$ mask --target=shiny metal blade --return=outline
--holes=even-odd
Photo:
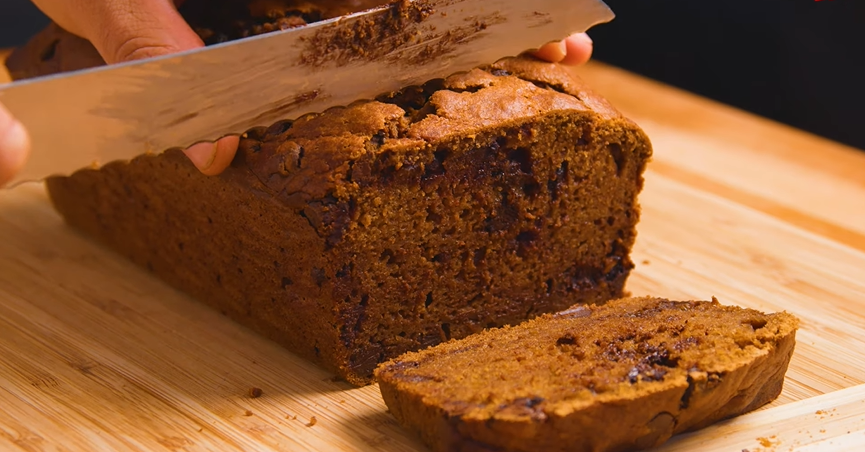
[[[8,186],[58,175],[70,175],[77,170],[193,144],[243,132],[251,128],[350,103],[460,72],[532,49],[613,19],[614,15],[602,0],[405,0],[394,4],[294,29],[282,31],[159,58],[68,73],[0,85],[0,101],[29,129],[34,147],[26,167]]]

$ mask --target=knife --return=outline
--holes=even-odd
[[[0,100],[31,134],[32,150],[27,164],[7,187],[100,166],[116,160],[130,160],[139,155],[156,153],[242,133],[252,128],[343,105],[457,73],[555,41],[613,19],[615,15],[602,0],[407,0],[300,27],[160,57],[25,80],[0,86]]]

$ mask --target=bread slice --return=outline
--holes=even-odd
[[[381,365],[375,372],[386,404],[402,425],[420,435],[434,451],[595,451],[617,451],[656,447],[678,433],[701,428],[717,421],[751,411],[778,397],[794,347],[798,319],[787,313],[768,314],[712,302],[678,302],[655,298],[626,298],[598,306],[580,306],[532,320],[515,327],[504,327],[402,356]]]
[[[375,366],[386,359],[495,326],[518,323],[542,313],[559,311],[577,302],[596,303],[620,296],[633,264],[629,258],[639,214],[637,199],[652,146],[644,133],[563,67],[526,58],[508,58],[489,66],[368,100],[248,131],[230,168],[218,177],[202,176],[179,151],[147,156],[47,181],[51,202],[69,224],[141,265],[176,287],[357,385],[370,383]],[[75,67],[76,55],[61,53],[70,47],[57,46],[53,52],[30,48],[60,67]],[[43,73],[22,69],[17,74]]]

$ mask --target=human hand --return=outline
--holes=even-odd
[[[535,57],[551,62],[574,66],[585,64],[591,57],[593,50],[593,43],[590,37],[584,33],[578,33],[571,36],[560,42],[546,44],[533,54]]]
[[[201,47],[205,45],[176,9],[184,0],[32,0],[43,12],[64,29],[90,41],[108,64],[112,64],[169,54]],[[212,175],[221,173],[232,161],[239,143],[239,136],[229,136],[212,143],[207,142],[196,144],[185,150],[185,154],[202,173]],[[0,165],[6,165],[6,152],[0,140]],[[6,166],[0,166],[0,174],[5,174]],[[0,113],[0,133],[2,133],[2,113]]]

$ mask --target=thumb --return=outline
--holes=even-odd
[[[179,13],[172,0],[127,0],[106,2],[86,2],[93,11],[89,16],[90,20],[78,22],[84,25],[83,34],[90,40],[106,62],[110,64],[164,55],[201,47],[205,45],[200,38],[190,27]]]
[[[24,165],[27,159],[29,153],[30,143],[29,137],[23,125],[12,117],[11,113],[0,103],[0,186],[5,185]]]

